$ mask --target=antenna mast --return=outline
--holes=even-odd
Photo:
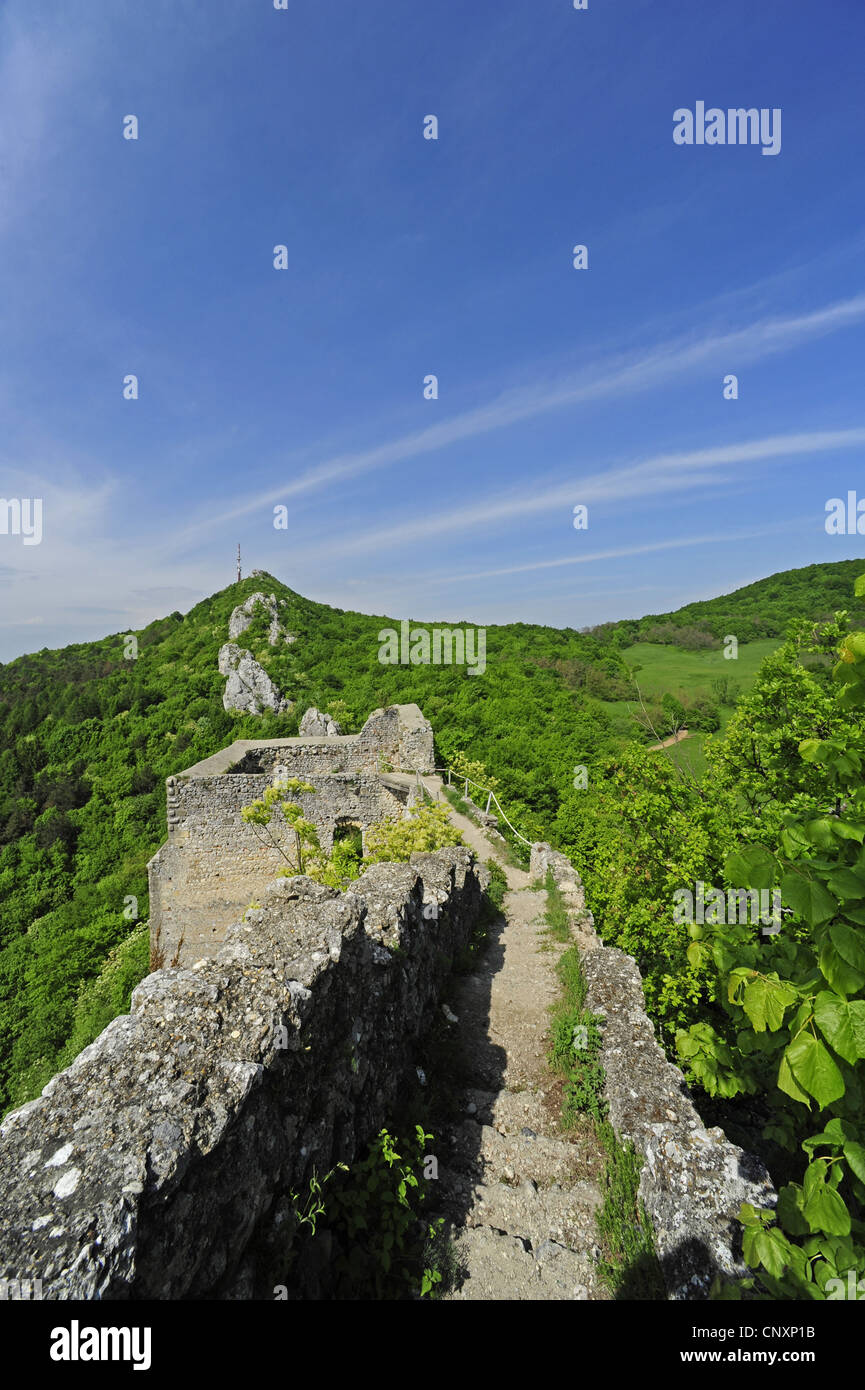
[[[240,545],[238,542],[237,551],[237,582],[240,583],[242,578],[241,567],[241,554]]]

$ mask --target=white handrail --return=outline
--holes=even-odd
[[[502,808],[497,795],[491,788],[483,787],[463,774],[458,772],[457,777],[466,784],[466,789],[469,784],[488,794],[490,799],[494,800],[501,817],[519,840],[531,848],[533,843],[520,834],[509,820]],[[450,777],[453,771],[450,767],[433,767],[432,773],[447,772],[450,786]],[[426,790],[422,779],[423,775],[418,770],[414,769],[416,776]],[[490,801],[489,799],[486,806],[489,807]]]

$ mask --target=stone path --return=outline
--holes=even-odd
[[[457,1098],[464,1117],[442,1132],[439,1138],[439,1209],[456,1241],[462,1268],[462,1286],[448,1296],[450,1300],[602,1300],[610,1297],[595,1268],[594,1257],[599,1254],[594,1215],[602,1200],[598,1182],[605,1161],[588,1118],[565,1138],[559,1128],[562,1083],[550,1073],[546,1063],[549,1032],[549,1007],[561,994],[554,966],[565,947],[544,933],[545,894],[529,890],[529,874],[502,863],[509,883],[503,914],[473,972],[457,978],[446,1003],[459,1022],[452,1024],[459,1082]],[[502,857],[485,834],[464,817],[452,811],[452,819],[483,860]]]

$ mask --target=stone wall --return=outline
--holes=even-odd
[[[271,783],[297,777],[312,783],[316,792],[296,795],[306,817],[315,824],[323,850],[329,854],[337,825],[355,824],[363,831],[385,818],[401,817],[412,808],[414,793],[409,772],[433,767],[433,730],[416,705],[402,705],[372,712],[360,734],[348,736],[239,741],[166,781],[168,839],[148,865],[152,956],[155,964],[188,964],[216,950],[229,926],[275,874],[285,860],[241,819],[242,808],[260,797]],[[380,771],[384,767],[397,769],[396,775]]]
[[[213,954],[229,926],[287,862],[277,849],[261,841],[263,831],[241,820],[242,808],[262,796],[274,778],[263,774],[228,774],[194,779],[168,778],[167,790],[170,809],[169,838],[149,863],[151,943],[158,964],[191,964],[205,954]],[[316,826],[323,850],[330,854],[337,824],[354,823],[363,831],[384,818],[401,818],[410,806],[409,789],[368,774],[307,776],[315,791],[295,793],[292,797]],[[277,817],[272,824],[275,837],[288,847],[287,827]],[[289,773],[277,768],[276,780]]]
[[[414,1064],[413,1045],[429,1025],[455,954],[468,944],[489,874],[461,847],[413,856],[411,865],[376,865],[345,895],[300,878],[276,880],[262,895],[263,907],[232,926],[219,953],[192,969],[157,970],[134,991],[130,1014],[118,1018],[34,1101],[7,1116],[0,1129],[0,1184],[4,1193],[4,1218],[0,1235],[0,1279],[41,1279],[45,1299],[271,1298],[280,1283],[296,1292],[304,1271],[291,1267],[292,1193],[308,1194],[310,1177],[352,1160],[383,1124]],[[424,917],[424,902],[438,903],[438,917]]]
[[[602,1018],[602,1061],[605,1071],[610,1120],[621,1141],[630,1141],[644,1160],[638,1192],[654,1224],[656,1249],[671,1300],[706,1299],[716,1274],[738,1279],[750,1273],[741,1257],[740,1231],[736,1219],[743,1201],[760,1208],[774,1207],[777,1197],[763,1162],[729,1142],[720,1128],[704,1128],[681,1071],[667,1060],[646,1013],[641,975],[633,958],[618,949],[605,947],[596,933],[579,877],[567,857],[540,843],[532,848],[530,875],[543,879],[549,868],[573,914],[574,931],[588,988],[585,1008]]]

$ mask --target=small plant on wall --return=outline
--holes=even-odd
[[[304,817],[301,805],[289,798],[294,794],[315,792],[312,784],[293,778],[266,789],[263,797],[243,808],[241,814],[244,822],[251,825],[260,843],[276,850],[286,862],[287,868],[284,872],[291,875],[301,875],[309,872],[312,867],[323,866],[324,858],[315,825]],[[279,809],[289,832],[287,845],[270,827]]]

